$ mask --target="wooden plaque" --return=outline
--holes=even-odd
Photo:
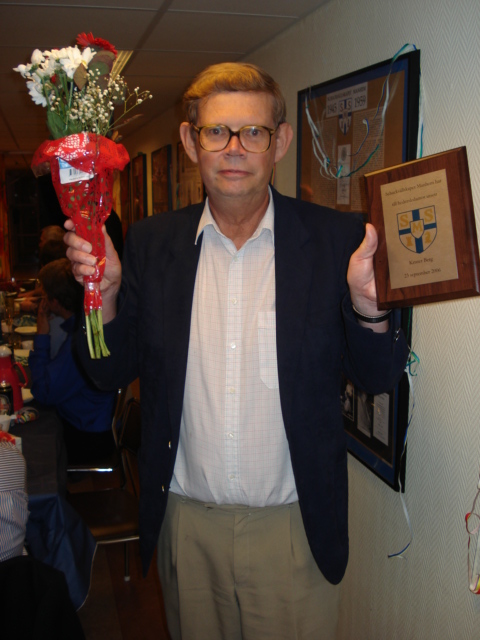
[[[365,178],[370,221],[378,232],[379,242],[374,262],[379,310],[480,295],[479,279],[480,263],[466,148],[462,147],[367,174]]]

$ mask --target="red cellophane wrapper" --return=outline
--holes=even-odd
[[[77,234],[92,244],[92,253],[98,259],[95,274],[84,278],[85,291],[84,306],[87,319],[87,334],[92,357],[108,354],[103,338],[103,327],[101,317],[102,302],[100,288],[105,266],[105,246],[102,226],[110,213],[112,206],[113,174],[114,169],[122,170],[129,161],[129,156],[123,145],[117,144],[111,140],[93,133],[81,133],[70,135],[64,138],[44,142],[35,152],[32,162],[32,170],[37,177],[51,171],[53,184],[63,212],[67,216],[73,220]],[[60,161],[68,163],[69,167],[60,167]],[[90,328],[93,332],[93,341],[89,333]]]

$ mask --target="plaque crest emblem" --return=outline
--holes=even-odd
[[[351,100],[341,100],[338,105],[339,109],[339,125],[340,129],[344,135],[346,135],[351,125],[351,119],[352,114],[351,109]]]
[[[437,234],[437,223],[436,219],[435,206],[429,206],[397,214],[397,218],[399,238],[403,245],[409,250],[415,253],[420,254],[427,250],[434,241]]]

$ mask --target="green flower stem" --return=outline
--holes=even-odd
[[[90,355],[92,359],[100,359],[102,356],[107,358],[110,354],[104,339],[102,313],[101,309],[93,309],[86,317],[87,340],[89,348]]]
[[[92,332],[90,320],[90,316],[88,314],[86,317],[86,327],[87,341],[89,349],[90,357],[95,360],[95,355],[93,346],[92,337]]]

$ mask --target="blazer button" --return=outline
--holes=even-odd
[[[168,446],[169,449],[171,449],[171,441],[169,441]]]
[[[165,490],[164,485],[162,485],[162,491],[164,494]]]

